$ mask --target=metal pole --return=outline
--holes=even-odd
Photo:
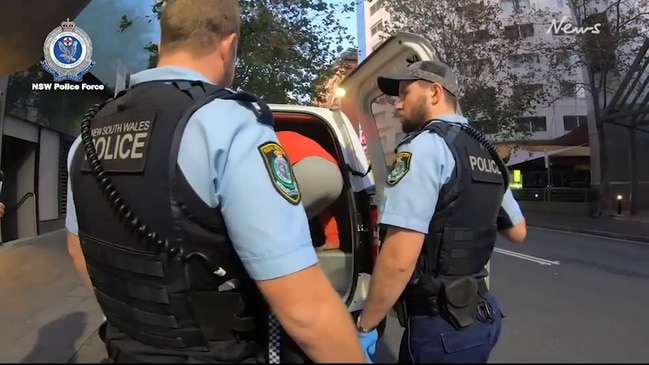
[[[550,188],[551,186],[551,178],[550,161],[547,149],[543,151],[545,152],[544,159],[545,167],[547,171],[547,186],[545,187]]]
[[[636,128],[629,128],[629,167],[630,171],[629,176],[630,183],[629,196],[629,214],[633,215],[637,214],[637,202],[635,198],[638,190],[638,173],[637,162],[636,133]]]

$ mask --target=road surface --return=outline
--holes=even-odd
[[[624,362],[649,363],[649,245],[627,241],[540,229],[531,228],[526,242],[520,246],[500,241],[492,258],[491,290],[497,295],[506,317],[498,346],[492,354],[491,362],[582,363],[599,363]],[[401,329],[395,319],[391,319],[380,347],[377,351],[376,362],[396,362],[401,334]]]

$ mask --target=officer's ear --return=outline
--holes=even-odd
[[[238,38],[238,33],[232,33],[223,37],[219,42],[219,49],[221,58],[225,61],[230,61],[228,60],[236,59],[237,52]]]
[[[444,90],[439,83],[428,83],[428,87],[430,95],[431,104],[433,105],[437,105],[442,102],[444,102]]]

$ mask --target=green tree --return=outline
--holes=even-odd
[[[535,110],[549,106],[559,96],[556,90],[558,86],[548,80],[543,69],[544,56],[552,45],[543,40],[539,30],[523,26],[529,18],[534,17],[534,23],[539,23],[551,16],[549,12],[530,9],[518,9],[509,17],[505,18],[498,2],[467,0],[382,0],[391,17],[391,22],[383,25],[386,36],[406,25],[405,30],[426,36],[436,49],[439,59],[456,70],[460,87],[460,103],[463,114],[473,120],[475,125],[486,132],[494,133],[499,140],[523,141],[531,131],[529,122],[523,123],[520,117],[534,114]],[[516,27],[504,27],[503,20]]]
[[[351,38],[346,28],[340,24],[341,15],[349,14],[353,9],[353,3],[340,4],[325,0],[243,0],[239,2],[242,10],[242,23],[235,83],[234,87],[254,93],[273,103],[289,103],[312,104],[320,101],[326,80],[335,73],[332,66],[343,47]],[[149,67],[154,67],[157,61],[157,44],[151,43],[145,47],[151,54]],[[123,16],[119,23],[119,32],[124,32],[137,20]],[[151,22],[158,19],[160,14],[160,5],[153,5],[153,14],[144,20]]]

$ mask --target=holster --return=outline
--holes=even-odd
[[[408,321],[408,312],[406,303],[405,299],[399,299],[396,303],[394,307],[395,313],[396,311],[398,321],[401,327],[406,328]]]
[[[442,298],[440,307],[444,314],[455,329],[460,330],[469,327],[476,321],[476,317],[478,306],[484,299],[487,289],[483,279],[478,280],[472,277],[463,277],[455,280],[443,280]]]

